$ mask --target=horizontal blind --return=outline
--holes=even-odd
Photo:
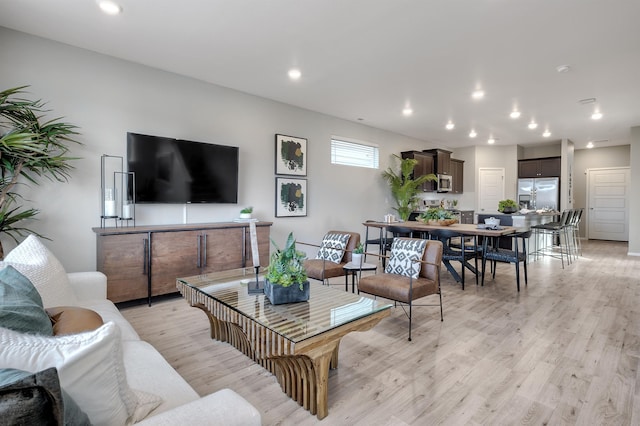
[[[377,169],[379,166],[379,151],[377,146],[336,139],[332,138],[331,143],[331,163],[334,164],[358,167],[364,167]]]

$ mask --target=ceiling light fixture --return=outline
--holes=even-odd
[[[591,142],[589,142],[586,147],[590,149],[594,147],[593,143]]]
[[[413,112],[412,108],[408,107],[405,107],[402,112],[403,115],[405,116],[409,116],[413,114]]]
[[[112,1],[106,0],[102,0],[98,2],[98,4],[101,10],[105,13],[109,15],[117,15],[121,13],[122,13],[122,7],[116,3]]]
[[[301,75],[301,71],[298,69],[293,68],[295,69],[289,69],[288,74],[289,78],[293,80],[297,80],[300,79]]]
[[[542,136],[546,138],[550,136],[551,134],[551,132],[547,129],[543,132]]]
[[[496,139],[492,137],[490,137],[487,142],[489,143],[487,144],[494,144],[496,141]]]
[[[450,121],[445,125],[447,126],[445,126],[447,130],[451,130],[454,129],[455,126],[453,122],[451,121]]]
[[[566,73],[570,71],[571,69],[572,68],[568,65],[561,65],[557,67],[556,70],[559,73]]]
[[[519,111],[515,110],[510,113],[510,117],[513,119],[516,119],[520,117],[521,113]]]
[[[472,98],[478,100],[483,98],[485,94],[486,93],[482,90],[477,90],[472,93]]]
[[[528,125],[528,128],[534,130],[532,129],[536,129],[538,125],[535,121],[531,121]]]
[[[595,111],[591,116],[591,119],[596,120],[597,120],[601,119],[603,115],[599,111]]]
[[[470,139],[471,138],[475,138],[477,136],[477,132],[476,134],[475,130],[472,129],[469,134]]]

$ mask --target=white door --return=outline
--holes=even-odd
[[[629,185],[630,173],[629,168],[610,168],[606,169],[588,169],[587,208],[586,212],[588,225],[587,234],[589,239],[595,239],[621,241],[628,241],[629,229]]]
[[[478,213],[493,213],[497,212],[499,201],[504,200],[504,168],[479,168],[479,175],[478,208]]]

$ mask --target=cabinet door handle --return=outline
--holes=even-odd
[[[197,235],[197,254],[196,267],[199,268],[201,267],[201,235]]]
[[[143,242],[143,269],[142,273],[143,275],[147,275],[148,274],[147,267],[148,269],[149,259],[149,239],[144,237]]]
[[[202,239],[203,245],[202,251],[203,253],[202,261],[203,267],[206,267],[207,265],[207,234],[204,234]]]

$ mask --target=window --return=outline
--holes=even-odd
[[[331,163],[341,165],[379,169],[379,151],[378,146],[364,142],[349,140],[341,138],[332,137],[331,144]]]

